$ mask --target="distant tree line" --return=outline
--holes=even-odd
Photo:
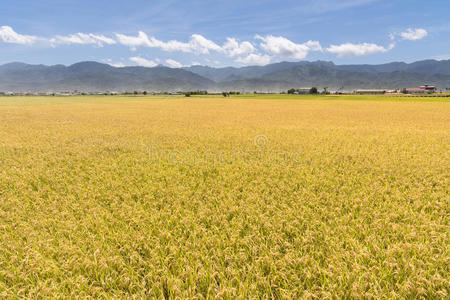
[[[229,92],[222,92],[222,95],[225,97],[230,97],[230,95],[240,95],[240,92],[238,91],[231,91]]]
[[[200,91],[194,91],[184,92],[184,94],[186,97],[190,97],[192,95],[208,95],[208,93],[207,91],[203,91],[199,90]],[[232,95],[240,95],[240,92],[238,91],[231,91],[227,92],[222,92],[223,97],[230,97]]]
[[[208,93],[207,91],[203,90],[199,90],[195,91],[189,91],[184,93],[186,97],[190,97],[192,95],[207,95]]]
[[[327,95],[331,93],[328,91],[328,87],[324,87],[322,92],[319,92],[317,87],[313,87],[309,89],[296,89],[292,88],[287,91],[287,94],[308,94],[315,95],[320,94]]]
[[[296,89],[292,88],[287,91],[288,94],[319,94],[318,89],[315,87],[313,87],[308,90],[306,89]]]

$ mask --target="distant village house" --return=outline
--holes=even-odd
[[[436,87],[431,85],[425,85],[418,88],[414,88],[406,89],[407,93],[413,94],[417,94],[432,93],[436,92]]]

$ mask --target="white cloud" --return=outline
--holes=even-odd
[[[199,34],[192,34],[188,42],[173,40],[165,42],[149,36],[144,31],[139,31],[137,36],[129,36],[122,34],[115,34],[115,39],[106,36],[89,33],[78,33],[65,36],[58,35],[51,38],[42,38],[35,36],[18,34],[10,26],[0,26],[0,42],[23,44],[32,44],[38,41],[45,41],[53,46],[64,44],[94,45],[100,47],[119,43],[129,47],[134,51],[138,47],[146,47],[157,48],[169,52],[179,52],[199,54],[208,54],[215,52],[235,58],[236,62],[247,65],[264,65],[281,58],[304,59],[313,51],[324,51],[319,41],[308,41],[304,43],[296,43],[284,37],[270,35],[264,36],[256,35],[255,37],[259,42],[240,41],[235,38],[228,37],[225,43],[221,46]],[[361,56],[386,52],[395,47],[395,40],[397,36],[410,40],[418,40],[426,37],[428,33],[425,29],[410,29],[403,32],[388,35],[393,42],[388,48],[372,43],[346,43],[339,45],[330,45],[325,51],[335,54],[339,57]],[[161,61],[157,60],[150,60],[137,56],[128,58],[139,66],[156,67]],[[168,59],[164,62],[169,66],[175,68],[183,67],[182,64],[172,59]],[[118,67],[124,67],[124,63],[113,63],[112,61],[108,64]],[[258,53],[257,47],[263,52]],[[196,61],[193,65],[200,65]]]
[[[450,54],[445,54],[447,55],[443,54],[445,55],[439,55],[434,57],[434,59],[439,60],[439,61],[442,60],[450,60]]]
[[[183,66],[182,64],[172,59],[167,59],[166,62],[167,65],[172,68],[182,68]]]
[[[50,40],[51,45],[64,44],[68,45],[71,44],[78,44],[83,45],[92,44],[101,47],[105,44],[109,45],[116,44],[116,41],[103,35],[97,35],[89,33],[88,34],[82,33],[78,33],[65,36],[56,36]]]
[[[309,41],[305,43],[301,44],[297,44],[283,37],[279,36],[280,37],[270,35],[263,37],[256,34],[255,38],[263,41],[260,45],[264,50],[273,55],[282,57],[298,59],[302,59],[306,58],[310,51],[322,51],[322,47],[318,41]]]
[[[1,26],[0,29],[0,42],[6,43],[10,43],[27,45],[32,44],[39,39],[37,38],[39,37],[28,35],[22,35],[14,31],[12,27],[6,26]]]
[[[188,43],[173,40],[166,42],[159,40],[154,37],[148,37],[146,33],[140,31],[137,36],[128,36],[120,34],[116,34],[117,40],[122,44],[134,48],[140,46],[156,48],[159,48],[165,51],[171,52],[176,51],[193,53],[208,54],[212,51],[223,52],[223,49],[218,45],[212,41],[207,39],[202,36],[198,34],[193,34],[190,39]]]
[[[109,63],[109,65],[110,65],[117,68],[121,68],[127,66],[123,63],[119,62],[120,63]]]
[[[197,53],[199,52],[203,54],[208,54],[210,50],[220,52],[224,51],[223,50],[220,46],[198,34],[193,34],[189,43],[190,46],[192,50],[192,52]]]
[[[159,64],[158,63],[152,60],[148,60],[144,58],[140,57],[130,57],[129,60],[135,63],[139,66],[148,67],[155,67]]]
[[[35,36],[18,34],[11,27],[7,26],[0,26],[0,42],[22,44],[32,44],[38,41],[49,43],[53,46],[60,44],[92,44],[101,47],[106,44],[109,45],[116,44],[116,41],[103,35],[98,35],[90,33],[79,33],[63,36],[58,35],[52,38],[43,38]]]
[[[364,56],[379,53],[383,53],[388,51],[394,48],[395,44],[392,43],[388,48],[374,44],[366,43],[355,44],[349,43],[338,45],[332,45],[328,48],[326,50],[331,53],[336,54],[341,57]]]
[[[103,62],[104,62],[110,65],[111,66],[120,68],[118,67],[125,67],[126,65],[124,63],[120,62],[115,62],[111,59],[104,59]]]
[[[140,31],[139,32],[137,37],[122,35],[124,34],[116,34],[117,39],[120,44],[128,46],[132,48],[135,48],[139,46],[145,46],[149,47],[151,43],[148,37],[144,32]]]
[[[424,38],[428,35],[428,32],[424,29],[419,28],[415,29],[409,28],[404,32],[400,33],[400,35],[403,39],[415,41],[416,40],[420,40]]]
[[[240,55],[243,55],[255,52],[255,48],[250,42],[246,41],[240,43],[234,38],[227,38],[227,42],[223,45],[223,49],[226,50],[228,55],[232,57]]]
[[[239,58],[235,61],[246,65],[266,65],[270,63],[271,59],[272,58],[268,55],[254,54],[249,54],[247,57],[243,58]]]

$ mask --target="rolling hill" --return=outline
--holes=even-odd
[[[212,91],[235,90],[251,92],[256,91],[269,91],[278,92],[294,87],[309,87],[314,86],[335,89],[351,90],[357,88],[379,88],[398,89],[406,87],[413,87],[425,84],[432,84],[443,90],[450,86],[450,60],[446,61],[426,60],[409,64],[400,62],[378,65],[336,65],[331,62],[320,61],[314,62],[283,62],[261,66],[216,68],[204,66],[195,66],[177,69],[160,66],[151,68],[141,67],[123,67],[117,68],[109,65],[96,62],[81,62],[70,66],[58,65],[50,66],[19,63],[11,63],[0,66],[0,91],[27,92],[60,91],[124,91],[143,90],[159,92],[168,91],[207,90]]]
[[[60,65],[53,66],[29,65],[18,63],[14,63],[0,66],[0,90],[15,91],[52,91],[71,90],[92,91],[141,90],[164,91],[197,89],[206,89],[214,85],[213,81],[188,71],[180,69],[176,69],[160,66],[154,68],[136,67],[130,67],[116,68],[109,65],[95,62],[82,62],[67,67]]]

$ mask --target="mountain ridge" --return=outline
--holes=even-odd
[[[17,62],[0,65],[0,91],[27,92],[57,91],[66,90],[95,91],[119,91],[142,90],[159,92],[168,91],[207,90],[211,91],[234,90],[251,92],[256,91],[269,91],[278,92],[294,87],[326,86],[332,89],[381,88],[397,89],[407,87],[413,87],[424,84],[433,84],[442,89],[450,87],[450,60],[439,61],[435,60],[424,60],[411,63],[398,62],[376,65],[336,65],[332,62],[326,61],[314,61],[282,62],[261,66],[232,67],[218,68],[203,66],[194,66],[182,68],[171,68],[160,65],[152,68],[136,66],[116,67],[106,64],[93,61],[84,61],[67,66],[61,65],[34,65]]]

